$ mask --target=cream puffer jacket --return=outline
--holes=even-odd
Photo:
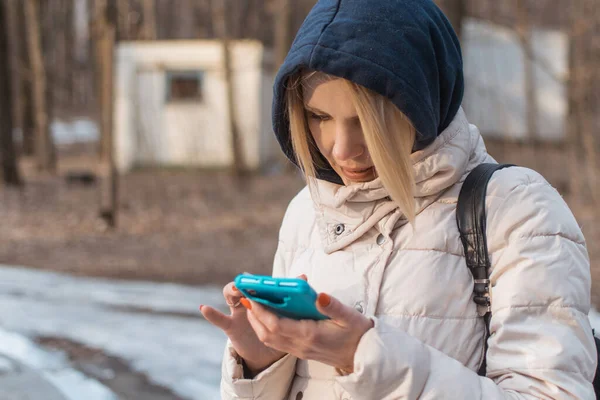
[[[333,367],[287,355],[252,380],[245,379],[235,351],[228,344],[223,362],[221,387],[222,399],[298,400],[489,399],[595,399],[592,383],[597,361],[595,346],[587,315],[590,307],[590,267],[585,242],[576,220],[559,194],[535,171],[515,167],[497,171],[489,185],[487,195],[487,235],[491,260],[492,304],[491,334],[487,356],[487,378],[476,375],[483,358],[485,333],[484,323],[472,298],[473,279],[466,265],[456,223],[455,209],[460,187],[468,172],[482,162],[493,162],[476,127],[469,124],[462,109],[451,124],[431,146],[412,155],[417,184],[416,199],[418,212],[415,229],[407,223],[378,180],[344,187],[319,180],[314,199],[306,187],[291,201],[283,222],[273,275],[294,277],[304,273],[315,290],[328,293],[375,320],[375,327],[364,334],[355,353],[353,374],[341,377]]]

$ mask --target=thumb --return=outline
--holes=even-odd
[[[352,314],[357,312],[355,310],[345,305],[335,298],[325,293],[320,293],[317,299],[316,304],[318,311],[334,320],[339,322],[350,323],[356,315]]]
[[[203,305],[199,308],[201,313],[207,321],[224,331],[228,330],[231,324],[231,318],[224,314],[211,307]]]

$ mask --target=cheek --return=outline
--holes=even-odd
[[[332,151],[334,143],[335,135],[335,131],[329,126],[332,124],[321,123],[318,121],[313,121],[309,123],[309,127],[313,138],[320,152],[327,158],[328,158]]]

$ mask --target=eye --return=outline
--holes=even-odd
[[[330,119],[330,117],[326,115],[322,115],[314,113],[310,111],[307,111],[307,115],[309,119],[319,121],[326,121]]]

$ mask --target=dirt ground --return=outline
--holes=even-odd
[[[301,179],[293,174],[245,177],[241,185],[226,172],[207,172],[184,170],[139,170],[121,176],[120,184],[118,227],[111,231],[98,214],[98,189],[96,185],[68,184],[64,178],[67,171],[79,171],[93,167],[94,158],[89,155],[63,155],[58,176],[39,176],[27,161],[23,165],[26,183],[23,190],[0,188],[0,263],[29,266],[80,275],[176,282],[188,284],[227,283],[239,272],[269,273],[277,242],[278,228],[288,203],[303,185]]]
[[[0,263],[29,266],[80,275],[176,282],[188,284],[227,283],[239,272],[269,273],[277,241],[278,228],[288,203],[304,184],[295,173],[274,173],[267,176],[248,176],[240,184],[226,172],[206,172],[190,170],[136,170],[121,177],[120,184],[118,227],[112,232],[98,215],[98,189],[96,185],[68,184],[64,177],[68,171],[93,170],[95,159],[93,151],[70,148],[61,152],[59,173],[55,176],[42,176],[36,173],[29,159],[23,162],[26,184],[23,190],[0,188]],[[600,270],[597,266],[600,259],[600,219],[597,211],[575,203],[572,193],[567,192],[569,177],[565,162],[565,151],[558,146],[545,149],[542,158],[519,146],[488,144],[489,151],[500,161],[514,163],[539,169],[570,203],[586,236],[592,261],[593,282],[600,282]],[[594,290],[593,302],[600,307],[600,290]]]

